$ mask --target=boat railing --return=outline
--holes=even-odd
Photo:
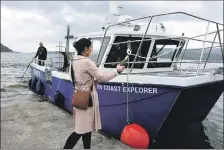
[[[179,63],[181,62],[179,61],[139,61],[135,62],[136,63],[134,64],[149,63]],[[181,63],[188,63],[191,64],[189,63],[196,64],[200,63],[201,62],[199,61],[182,61]],[[104,65],[107,64],[120,64],[120,62],[112,62],[108,63],[96,63],[97,65],[104,64]],[[210,63],[224,63],[221,61],[201,61],[203,63],[207,62]],[[131,62],[126,62],[126,64],[133,64],[134,62],[135,61],[129,61]]]
[[[32,61],[32,63],[42,66],[48,67],[52,70],[64,71],[63,70],[64,61],[63,61],[61,56],[58,57],[51,57],[46,60],[41,60],[37,58],[33,58]],[[73,59],[72,58],[67,61],[69,62]],[[44,66],[43,64],[44,62]]]
[[[39,64],[39,61],[42,65],[46,60],[42,60],[37,58],[32,58],[32,63],[37,64]]]
[[[138,42],[140,42],[140,44],[135,55],[134,60],[132,63],[129,73],[130,75],[132,72],[132,70],[135,64],[135,63],[139,63],[139,61],[136,61],[137,57],[141,57],[138,55],[143,43],[143,41],[149,41],[153,39],[145,39],[148,30],[153,18],[161,16],[165,16],[169,15],[180,14],[192,17],[198,19],[202,21],[206,21],[208,24],[206,29],[206,33],[204,34],[191,37],[182,36],[170,37],[162,35],[158,38],[155,40],[162,39],[183,39],[187,41],[184,46],[186,47],[180,52],[183,54],[181,60],[179,61],[170,61],[168,62],[175,63],[180,63],[179,69],[180,68],[182,63],[191,63],[189,62],[183,62],[183,59],[186,51],[189,51],[188,46],[188,42],[193,41],[202,42],[203,44],[202,48],[197,48],[197,50],[201,50],[199,61],[197,61],[198,67],[197,65],[196,76],[197,76],[200,69],[200,65],[203,63],[205,64],[203,69],[205,69],[205,67],[207,63],[211,63],[211,62],[207,60],[210,55],[212,48],[216,47],[217,48],[219,47],[221,51],[222,57],[222,62],[224,59],[223,44],[221,40],[220,32],[223,32],[223,29],[218,29],[220,24],[223,28],[223,24],[217,22],[202,18],[197,16],[182,12],[175,12],[171,13],[168,13],[153,15],[148,16],[130,20],[113,24],[106,27],[103,38],[100,50],[100,54],[103,46],[116,45],[127,43]],[[126,23],[139,20],[146,19],[149,18],[149,21],[146,29],[143,35],[141,40],[136,40],[130,41],[120,42],[104,45],[103,44],[108,29],[114,26],[118,25],[122,23]],[[209,53],[205,61],[202,60],[203,54],[204,54],[204,50],[208,48],[210,48]],[[216,26],[216,31],[208,32],[209,30],[210,24],[215,24]],[[207,40],[207,36],[212,34],[215,34],[213,41],[211,41]],[[210,43],[212,47],[205,47],[206,43]],[[143,63],[150,63],[153,61],[143,61],[145,62],[140,62]],[[215,41],[216,37],[217,35],[218,37],[218,42]],[[204,37],[204,39],[202,40],[197,38]],[[155,63],[161,63],[161,61],[157,62],[152,62]],[[214,44],[219,44],[218,46],[214,46]],[[99,57],[98,55],[97,62],[98,62]],[[178,60],[180,56],[181,55],[179,55]],[[111,64],[113,63],[109,63],[107,64]]]
[[[192,63],[188,61],[189,62],[183,62],[184,53],[182,56],[181,62],[179,61],[161,61],[157,62],[153,61],[138,61],[134,63],[169,63],[167,62],[174,63]],[[141,40],[132,40],[134,41],[123,42],[119,42],[103,45],[102,46],[102,47],[112,45],[116,45],[123,44],[127,43],[128,44],[136,42],[140,42]],[[182,47],[180,46],[178,46],[178,47],[160,55],[154,56],[155,57],[150,57],[150,59],[158,58],[179,49],[180,48]],[[197,39],[193,39],[190,37],[186,37],[180,36],[182,37],[176,36],[178,37],[172,37],[173,40],[174,39],[181,39],[179,38],[184,39],[193,40],[201,42],[205,42],[202,40]],[[210,51],[212,48],[220,48],[220,45],[216,46],[205,47],[204,49],[209,49],[210,47]],[[97,63],[97,65],[104,64],[117,64],[121,62],[111,62],[109,63]],[[146,59],[146,57],[142,57],[136,54],[129,54],[129,56],[135,56],[137,57]],[[189,51],[200,50],[203,48],[198,48],[194,49],[185,49],[185,51]],[[208,61],[201,61],[203,63],[221,63],[223,62],[219,62],[215,61],[216,62]],[[166,37],[157,38],[157,40],[159,40],[164,39],[162,40],[168,39],[172,39],[169,37],[168,37],[164,36]],[[219,44],[219,42],[208,41],[204,41],[210,43],[215,43]],[[144,41],[152,41],[152,39],[144,39],[146,40],[142,40]],[[193,63],[195,63],[199,64],[200,62],[200,61],[193,61]],[[135,62],[128,62],[132,64]],[[220,44],[223,46],[223,43]]]
[[[32,61],[32,63],[42,66],[48,67],[52,67],[53,63],[53,58],[49,58],[46,60],[42,60],[37,58],[33,58]]]
[[[32,63],[42,66],[48,67],[52,69],[60,68],[62,66],[63,62],[59,61],[59,62],[54,61],[55,58],[59,58],[57,57],[51,57],[53,58],[49,58],[46,60],[41,60],[37,58],[33,58],[32,61]]]
[[[179,39],[192,40],[200,42],[205,42],[209,43],[213,44],[212,43],[216,44],[220,44],[219,42],[207,41],[202,40],[193,38],[192,37],[180,36],[174,36],[170,37],[166,36],[163,36],[159,38],[156,38],[156,40],[160,40],[171,39]],[[105,47],[114,45],[118,45],[128,43],[132,43],[144,41],[152,41],[152,39],[146,39],[142,40],[135,40],[131,41],[119,42],[103,45],[101,45],[101,47]],[[222,43],[221,43],[222,45],[224,44]],[[224,30],[219,30],[222,31]]]

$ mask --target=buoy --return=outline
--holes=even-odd
[[[141,126],[135,123],[130,123],[129,118],[129,92],[127,91],[127,104],[126,108],[127,112],[126,120],[128,124],[126,125],[122,131],[120,139],[121,139],[121,142],[133,148],[140,149],[147,149],[149,146],[150,142],[150,138],[146,130]],[[127,76],[127,88],[129,88],[129,77],[128,79],[129,73]],[[127,57],[128,62],[129,61],[129,57]],[[129,64],[127,67],[128,68]]]
[[[32,78],[31,78],[28,83],[28,86],[30,90],[31,88]]]
[[[40,78],[36,84],[36,92],[39,93],[40,93],[41,89],[41,81]]]
[[[121,142],[127,145],[133,147],[131,148],[142,149],[147,149],[149,145],[150,141],[150,138],[147,132],[144,128],[137,124],[133,123],[131,124],[129,124],[125,126],[121,134]]]
[[[39,94],[43,94],[42,90],[43,92],[44,90],[44,86],[42,82],[41,83],[41,79],[40,78],[36,84],[36,92]]]
[[[31,90],[35,91],[36,89],[36,84],[38,80],[34,77],[33,76],[31,83]]]

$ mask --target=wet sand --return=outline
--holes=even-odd
[[[46,101],[42,101],[41,98],[35,98],[35,100],[30,100],[33,99],[31,95],[27,96],[22,96],[20,95],[19,99],[24,99],[17,103],[12,102],[6,105],[5,104],[1,106],[1,148],[57,148],[62,149],[67,138],[71,134],[73,130],[73,124],[72,115],[58,108],[50,103]],[[131,148],[112,138],[107,137],[99,133],[92,133],[92,140],[91,149],[124,149]],[[81,137],[74,149],[83,149],[82,140]],[[16,97],[12,98],[16,100]]]

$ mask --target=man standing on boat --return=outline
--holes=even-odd
[[[38,50],[34,58],[36,58],[38,55],[38,63],[39,65],[44,66],[44,62],[47,58],[47,49],[44,47],[42,42],[39,43],[40,47],[39,46]]]

